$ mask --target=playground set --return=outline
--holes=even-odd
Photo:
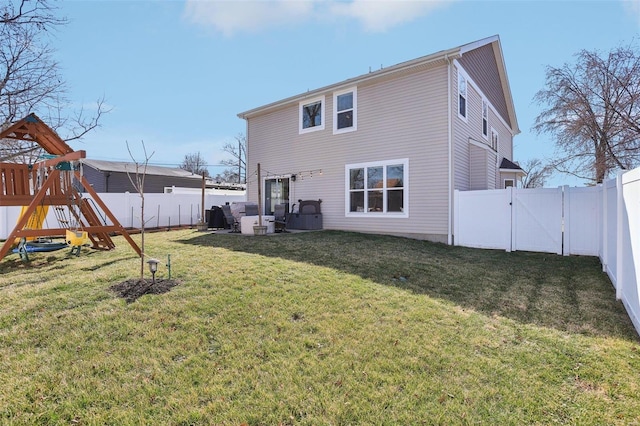
[[[18,253],[23,260],[28,260],[28,253],[55,250],[71,246],[71,253],[78,255],[82,246],[90,241],[93,249],[110,250],[116,247],[110,236],[117,232],[124,237],[140,257],[142,254],[141,250],[87,181],[82,172],[82,159],[86,158],[86,151],[75,151],[35,114],[31,114],[0,132],[0,140],[11,139],[37,143],[47,154],[42,160],[30,165],[18,163],[0,163],[0,206],[23,206],[16,225],[0,249],[0,260],[12,251]],[[42,227],[50,207],[54,210],[58,226],[54,228]],[[64,237],[64,243],[52,241],[52,237]],[[82,198],[82,192],[88,193],[92,198]],[[105,216],[101,218],[100,209]]]

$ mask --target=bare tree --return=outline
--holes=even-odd
[[[140,267],[140,281],[144,281],[144,266],[146,253],[145,252],[145,212],[144,214],[145,202],[144,186],[146,174],[149,161],[155,152],[153,152],[148,156],[144,141],[141,142],[144,154],[144,162],[141,163],[137,161],[131,152],[128,142],[127,143],[127,149],[132,160],[133,161],[135,170],[131,171],[132,172],[127,171],[127,175],[132,185],[141,198],[141,209],[140,213],[141,225],[141,251],[142,253]]]
[[[66,85],[61,75],[59,65],[54,59],[54,50],[48,43],[49,33],[67,23],[66,19],[55,17],[56,8],[49,0],[10,0],[4,5],[0,6],[0,130],[35,111],[44,121],[67,141],[79,139],[98,126],[100,118],[107,112],[103,97],[96,102],[95,112],[89,114],[82,108],[78,111],[69,111],[69,103],[66,97]],[[17,162],[32,163],[42,151],[38,145],[28,141],[4,140],[0,142],[0,158],[13,158]]]
[[[544,187],[546,181],[553,173],[553,167],[544,164],[540,159],[534,158],[525,162],[522,167],[527,174],[522,180],[522,188],[539,188]]]
[[[238,175],[239,177],[237,170],[230,169],[226,169],[219,173],[217,174],[214,179],[218,182],[229,183],[237,183],[239,180]]]
[[[535,120],[534,130],[540,133],[548,133],[555,137],[557,151],[552,166],[558,171],[596,182],[602,182],[613,169],[629,169],[639,163],[640,157],[640,80],[640,57],[636,47],[630,46],[617,48],[602,57],[598,51],[582,51],[577,54],[575,65],[564,64],[561,68],[547,67],[546,87],[538,92],[534,99],[545,108]]]
[[[185,155],[183,161],[180,165],[179,168],[186,170],[198,175],[202,176],[209,177],[209,173],[207,168],[208,164],[201,154],[200,152]]]
[[[216,176],[218,180],[230,183],[246,183],[246,152],[247,144],[245,135],[239,133],[235,138],[235,142],[229,142],[224,145],[222,149],[225,152],[231,155],[231,159],[224,160],[220,161],[222,165],[228,166],[228,168]]]
[[[33,26],[45,31],[53,28],[59,25],[66,23],[66,19],[57,17],[54,12],[56,8],[49,0],[22,0],[16,1],[8,0],[5,5],[0,5],[0,24],[22,25]]]

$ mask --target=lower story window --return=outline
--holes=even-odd
[[[408,159],[396,160],[346,165],[346,214],[355,216],[364,214],[369,215],[407,216],[408,184]]]

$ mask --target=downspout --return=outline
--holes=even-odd
[[[452,128],[451,91],[451,60],[448,55],[444,55],[447,63],[447,110],[448,118],[447,116],[448,136],[448,210],[448,226],[447,245],[453,245],[453,216],[454,212],[453,203],[453,154]]]

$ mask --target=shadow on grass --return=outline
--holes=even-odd
[[[227,234],[203,234],[177,241],[184,244],[212,247],[273,257],[331,268],[359,276],[384,285],[391,285],[401,289],[447,301],[466,309],[471,309],[488,315],[505,317],[521,323],[553,328],[565,332],[594,336],[615,337],[637,341],[638,336],[622,304],[615,299],[615,291],[608,278],[601,270],[599,260],[594,257],[564,257],[552,254],[472,249],[397,237],[334,231],[323,231],[258,237]]]
[[[69,256],[64,257],[51,255],[46,253],[33,253],[29,254],[29,261],[27,262],[23,261],[17,254],[12,253],[0,261],[0,274],[8,273],[18,271],[23,271],[27,273],[31,271],[38,272],[43,266],[47,266],[47,267],[58,264],[65,261]]]

